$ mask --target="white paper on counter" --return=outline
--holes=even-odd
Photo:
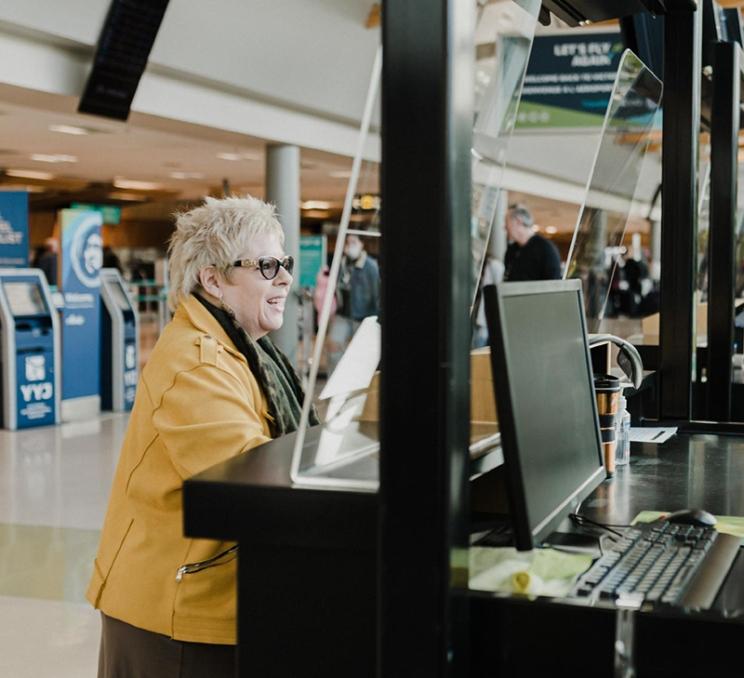
[[[641,442],[659,444],[664,442],[676,434],[678,427],[631,427],[629,433],[629,440],[632,442]]]

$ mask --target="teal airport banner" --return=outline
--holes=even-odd
[[[28,266],[29,260],[28,219],[28,193],[24,191],[0,191],[0,267],[24,268]]]
[[[307,287],[314,288],[318,274],[326,262],[326,236],[321,235],[317,236],[301,236],[299,247],[299,286],[303,288]]]
[[[100,389],[100,273],[103,258],[101,230],[102,218],[100,211],[61,210],[62,239],[62,286],[64,301],[62,320],[62,400],[99,395]]]
[[[602,126],[624,48],[620,33],[614,32],[581,34],[567,34],[535,37],[519,106],[516,126],[518,130],[562,128],[582,128]]]

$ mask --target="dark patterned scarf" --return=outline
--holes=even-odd
[[[212,314],[246,360],[267,401],[268,406],[270,434],[274,438],[295,431],[299,426],[304,395],[300,380],[289,360],[273,343],[267,335],[254,341],[238,323],[233,313],[227,309],[215,306],[200,295],[194,294],[204,307]],[[320,422],[314,407],[312,406],[309,417],[309,424],[314,425]]]

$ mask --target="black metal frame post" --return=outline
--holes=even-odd
[[[691,410],[691,382],[693,365],[694,329],[694,272],[696,259],[697,209],[697,170],[700,120],[701,64],[701,14],[694,0],[679,0],[674,3],[670,2],[665,19],[662,175],[662,194],[660,350],[661,354],[659,403],[659,418],[689,421]]]
[[[383,3],[382,190],[384,236],[381,243],[382,285],[382,346],[380,412],[380,459],[379,676],[387,677],[464,675],[467,652],[454,635],[467,639],[466,599],[452,594],[452,587],[467,586],[467,546],[470,324],[468,310],[471,287],[470,217],[472,113],[473,109],[475,3],[459,0],[411,0]]]
[[[741,48],[734,42],[718,42],[714,48],[713,93],[711,124],[711,158],[710,213],[708,274],[709,278],[708,309],[707,395],[708,419],[715,421],[730,421],[732,400],[732,362],[734,334],[735,272],[735,245],[738,163],[738,134],[740,126],[741,60]]]

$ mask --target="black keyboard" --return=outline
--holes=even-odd
[[[607,551],[579,578],[570,595],[591,602],[602,599],[618,602],[621,598],[633,605],[647,604],[702,608],[710,607],[734,560],[741,542],[739,538],[719,533],[712,527],[701,527],[659,521],[628,528],[613,546]]]

